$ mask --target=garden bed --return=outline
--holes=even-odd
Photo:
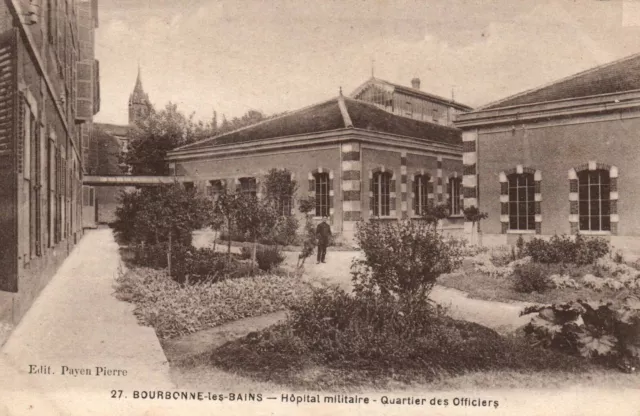
[[[134,312],[141,324],[153,327],[160,339],[167,339],[192,333],[244,318],[262,315],[286,309],[295,301],[304,298],[309,292],[309,286],[292,275],[281,275],[267,274],[220,281],[216,283],[205,283],[189,285],[180,284],[171,279],[164,270],[158,270],[147,268],[134,268],[126,271],[117,278],[116,295],[118,299],[131,302],[136,305]]]
[[[360,387],[385,388],[394,385],[441,383],[447,379],[486,372],[486,382],[495,383],[495,373],[528,374],[537,379],[547,378],[549,374],[558,376],[577,375],[600,370],[587,361],[540,348],[531,348],[524,339],[514,337],[506,338],[481,325],[440,316],[431,318],[425,336],[401,339],[402,347],[394,346],[396,334],[378,332],[367,342],[349,331],[339,331],[323,343],[297,330],[295,324],[289,321],[249,335],[181,364],[183,368],[193,364],[207,364],[226,371],[261,381],[267,381],[301,389],[330,390]],[[368,342],[373,344],[361,349]]]

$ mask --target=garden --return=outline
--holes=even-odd
[[[511,248],[484,249],[466,245],[465,241],[445,236],[438,231],[433,218],[393,222],[359,222],[355,239],[362,255],[353,259],[350,271],[352,291],[332,286],[312,286],[304,280],[304,261],[315,249],[315,227],[308,214],[300,236],[296,218],[281,214],[282,198],[291,198],[296,184],[280,185],[287,172],[272,170],[265,182],[264,198],[222,191],[213,199],[178,185],[141,189],[123,196],[114,227],[127,266],[117,279],[116,297],[136,304],[134,312],[142,324],[153,327],[161,340],[174,340],[249,318],[287,310],[286,318],[199,353],[171,361],[173,366],[187,372],[194,368],[221,371],[258,381],[304,389],[346,389],[420,384],[450,386],[452,379],[485,387],[503,386],[506,380],[541,388],[560,380],[570,383],[601,379],[614,380],[614,385],[638,384],[634,372],[640,357],[640,273],[635,264],[626,264],[602,239],[559,236],[548,241],[533,239]],[[436,284],[459,288],[473,297],[541,303],[521,309],[521,314],[532,317],[529,323],[508,336],[476,323],[450,318],[447,309],[428,298]],[[208,226],[218,234],[211,247],[195,248],[192,244],[193,232]],[[301,254],[295,268],[283,268],[283,248],[298,245]],[[231,250],[234,234],[243,240],[242,250]],[[296,205],[307,215],[312,204],[304,199]],[[474,212],[475,220],[482,220],[481,212]]]

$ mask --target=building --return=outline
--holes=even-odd
[[[520,235],[543,236],[577,233],[604,236],[618,247],[631,249],[640,236],[640,219],[637,215],[637,208],[640,204],[640,160],[637,150],[640,128],[640,54],[588,70],[550,84],[512,96],[458,116],[456,125],[463,130],[464,164],[464,195],[467,203],[476,205],[490,217],[481,224],[485,242],[496,244],[511,243]]]
[[[352,93],[350,97],[363,101],[369,102],[388,112],[405,117],[447,126],[452,126],[457,114],[470,111],[471,107],[425,92],[420,89],[421,82],[419,78],[412,78],[411,83],[412,87],[407,87],[372,77],[360,86]]]
[[[287,168],[299,186],[293,204],[285,209],[296,213],[296,200],[307,196],[315,198],[315,217],[328,216],[334,232],[348,240],[353,237],[356,222],[362,219],[395,220],[418,216],[430,201],[450,204],[451,218],[445,222],[444,227],[462,231],[462,145],[460,131],[452,127],[411,119],[388,112],[371,103],[340,96],[336,98],[278,116],[244,128],[187,145],[168,153],[169,170],[175,175],[192,178],[192,185],[214,197],[224,185],[238,191],[259,194],[261,178],[272,168]]]
[[[128,125],[123,125],[100,123],[95,123],[97,137],[93,142],[94,147],[92,152],[96,158],[109,157],[117,157],[121,160],[129,148],[131,128],[148,117],[154,109],[142,84],[140,67],[138,72],[134,87],[128,101]],[[87,209],[92,211],[93,227],[101,223],[112,223],[115,219],[115,211],[119,203],[119,194],[128,187],[118,186],[100,186],[95,188],[95,192],[91,190],[90,198],[87,198]],[[117,168],[100,169],[100,166],[93,166],[97,169],[92,170],[90,174],[103,176],[129,174],[131,169],[125,164],[121,162]],[[110,140],[118,143],[117,147],[110,145]]]
[[[0,160],[0,297],[0,323],[16,324],[83,234],[82,181],[91,132],[93,115],[99,110],[99,84],[98,65],[94,57],[94,30],[98,27],[97,0],[33,2],[25,0],[12,0],[0,4]]]

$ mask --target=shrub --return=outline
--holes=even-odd
[[[217,282],[222,280],[243,277],[251,274],[251,267],[223,253],[217,252],[209,248],[197,248],[177,246],[173,249],[171,275],[177,282],[182,283]]]
[[[550,278],[550,271],[549,267],[543,264],[535,263],[527,263],[529,264],[519,265],[514,268],[514,288],[517,292],[524,293],[530,293],[534,292],[543,293],[552,288],[553,284]]]
[[[357,224],[356,237],[357,241],[364,254],[364,259],[355,259],[352,264],[352,278],[356,295],[363,292],[372,291],[387,295],[396,295],[407,300],[423,302],[440,274],[452,272],[462,264],[462,251],[464,244],[461,240],[446,239],[423,222],[410,220],[390,223],[377,221],[361,222]]]
[[[257,263],[259,268],[264,271],[268,271],[275,267],[279,266],[283,262],[285,257],[277,247],[268,246],[270,247],[262,247],[256,250],[256,257]]]
[[[155,244],[168,241],[170,239],[177,244],[190,245],[192,232],[203,227],[211,221],[212,215],[211,203],[209,199],[191,190],[187,190],[177,183],[172,185],[163,185],[155,187],[146,187],[130,193],[123,193],[121,197],[121,204],[116,210],[116,220],[113,226],[120,241],[127,243],[138,243]]]
[[[138,266],[147,267],[158,269],[167,267],[167,253],[168,243],[159,243],[157,244],[138,244],[131,246],[133,253],[133,263]]]
[[[354,370],[366,372],[371,379],[380,380],[380,375],[396,378],[404,374],[418,374],[426,379],[432,379],[442,374],[461,374],[466,372],[508,369],[539,370],[578,369],[582,366],[578,359],[567,359],[560,354],[549,351],[533,352],[519,340],[503,338],[495,331],[474,323],[453,320],[438,311],[434,306],[424,303],[411,306],[396,299],[368,293],[364,296],[354,297],[337,288],[315,289],[310,299],[294,305],[286,322],[229,343],[213,352],[211,358],[212,364],[234,371],[250,371],[276,382],[288,382],[307,365],[317,370],[319,366],[329,367],[329,371],[349,371],[349,382],[353,383]]]
[[[593,359],[602,363],[616,365],[625,371],[633,371],[640,363],[640,300],[628,297],[624,302],[614,303],[593,302],[580,300],[556,305],[539,305],[526,308],[520,315],[536,314],[525,328],[527,335],[534,340],[534,344],[559,350],[572,355]]]
[[[182,285],[169,278],[166,272],[143,268],[134,268],[117,277],[116,295],[119,299],[133,302],[136,306],[134,312],[141,324],[153,327],[161,339],[171,338],[195,332],[247,317],[258,316],[288,308],[298,299],[305,299],[309,293],[309,287],[294,277],[270,275],[226,280],[215,283],[202,283],[191,285]]]
[[[526,243],[525,248],[526,255],[531,256],[534,262],[547,264],[562,263],[574,263],[578,265],[584,265],[593,264],[600,258],[609,253],[610,249],[608,242],[601,238],[594,237],[590,238],[586,238],[579,234],[577,234],[574,241],[567,235],[559,236],[555,235],[548,241],[536,238]]]

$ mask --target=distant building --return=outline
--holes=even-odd
[[[363,101],[369,102],[386,111],[401,116],[451,127],[456,117],[459,113],[473,110],[469,106],[420,90],[421,81],[418,77],[411,80],[412,87],[407,87],[372,77],[360,86],[352,93],[350,97]]]
[[[640,131],[640,54],[638,54],[576,74],[544,86],[520,93],[458,116],[456,125],[463,130],[465,199],[490,215],[481,225],[485,242],[498,244],[513,243],[520,236],[550,236],[556,234],[581,234],[603,236],[620,248],[635,249],[640,255],[640,219],[637,214],[640,203],[640,158],[637,150]]]
[[[283,211],[300,215],[295,200],[308,197],[315,199],[314,218],[329,216],[333,231],[347,240],[353,239],[355,225],[360,219],[390,221],[419,216],[429,202],[448,203],[451,216],[443,226],[462,233],[462,149],[461,132],[453,127],[400,116],[367,102],[340,95],[336,98],[269,119],[256,124],[178,148],[168,153],[169,169],[173,174],[193,178],[192,186],[214,198],[223,186],[242,192],[259,194],[264,175],[272,168],[287,168],[299,185],[293,202],[282,206]]]
[[[83,234],[82,179],[87,163],[87,150],[90,143],[93,116],[99,109],[99,85],[98,64],[94,56],[94,31],[98,27],[97,0],[78,0],[74,2],[34,2],[19,0],[0,3],[0,125],[0,322],[17,323]]]
[[[108,135],[112,136],[119,144],[118,156],[122,159],[129,149],[129,144],[131,139],[130,132],[132,127],[148,117],[153,110],[153,107],[149,99],[148,94],[144,91],[141,79],[141,72],[139,67],[138,72],[132,93],[130,94],[128,102],[128,125],[123,125],[100,123],[96,123],[96,128]],[[118,205],[120,192],[128,187],[115,186],[95,187],[95,198],[92,202],[91,207],[95,207],[95,226],[99,223],[112,223],[115,219],[115,211]],[[131,170],[129,166],[124,163],[120,163],[118,171],[110,172],[96,172],[100,175],[116,175],[129,174]],[[113,151],[105,149],[97,149],[97,151]]]

